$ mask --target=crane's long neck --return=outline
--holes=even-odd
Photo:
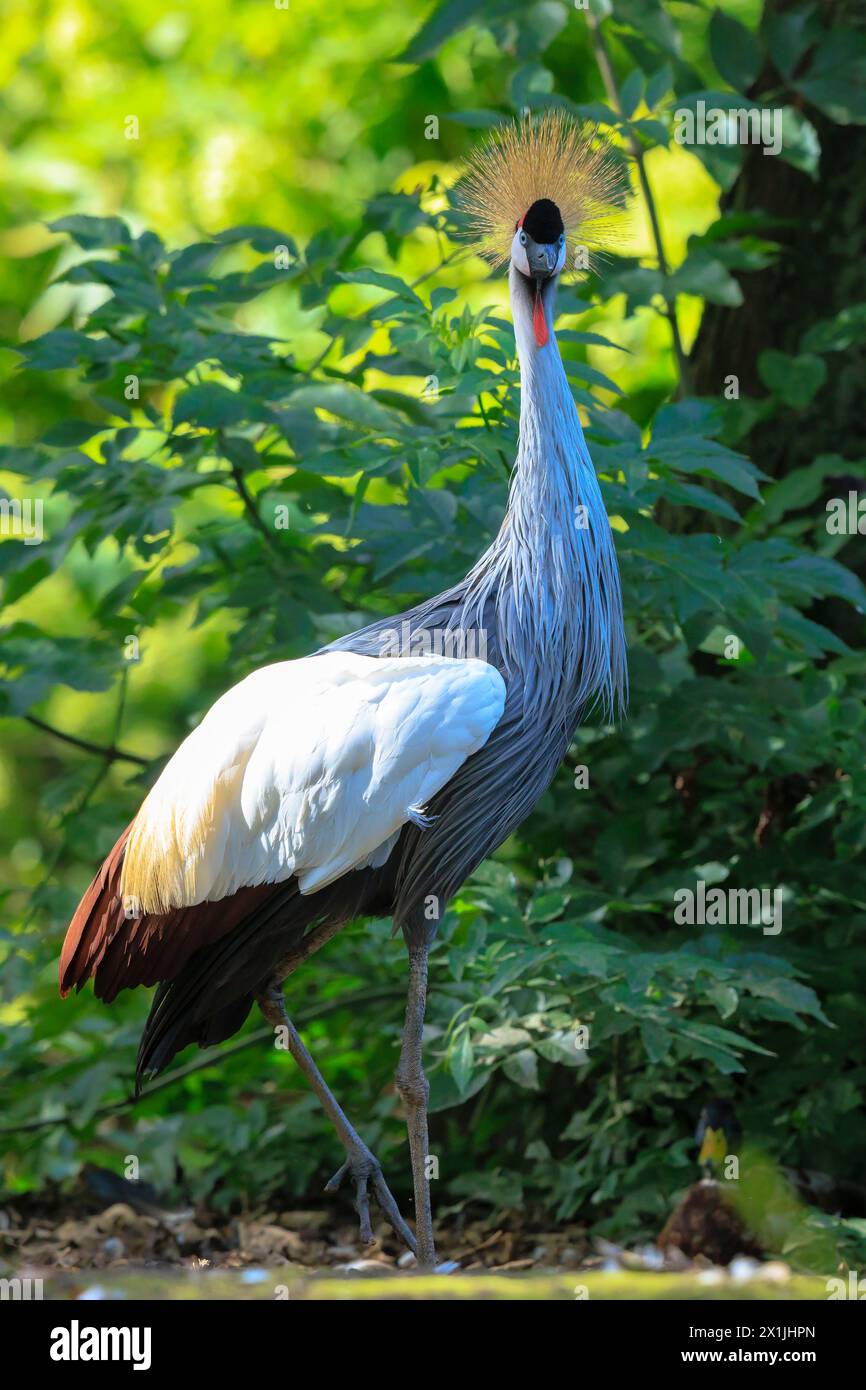
[[[541,347],[534,323],[534,286],[512,266],[510,284],[516,340],[521,370],[521,406],[518,450],[506,515],[497,538],[469,575],[467,599],[481,609],[485,600],[495,595],[497,633],[505,664],[524,678],[526,711],[533,713],[544,707],[567,722],[572,714],[597,698],[611,711],[622,701],[625,683],[625,649],[618,568],[608,519],[553,331],[554,280],[547,283],[542,292],[548,335]]]

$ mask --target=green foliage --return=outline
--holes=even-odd
[[[0,649],[0,710],[9,739],[9,929],[0,936],[4,970],[0,1034],[6,1183],[14,1189],[72,1176],[85,1158],[116,1165],[135,1152],[149,1180],[227,1205],[307,1191],[334,1162],[333,1142],[292,1068],[255,1030],[131,1110],[123,1107],[148,999],[139,991],[110,1007],[56,997],[56,958],[66,921],[86,882],[176,743],[221,691],[259,664],[300,655],[377,614],[395,612],[463,575],[499,525],[517,437],[517,367],[500,284],[455,265],[454,221],[437,176],[426,191],[378,193],[353,225],[302,240],[269,226],[243,225],[174,250],[135,217],[64,215],[56,283],[74,288],[77,313],[19,347],[34,428],[1,449],[10,496],[44,500],[43,543],[0,545],[6,621]],[[536,1204],[620,1239],[653,1234],[695,1169],[690,1134],[708,1091],[734,1097],[746,1133],[781,1165],[855,1179],[864,1140],[862,1062],[853,1053],[866,905],[864,653],[838,636],[832,615],[866,600],[823,522],[826,479],[864,471],[844,446],[775,481],[747,456],[748,429],[757,417],[785,419],[819,389],[846,343],[863,338],[862,306],[814,328],[794,358],[768,348],[752,401],[671,400],[671,352],[623,388],[610,380],[620,312],[650,335],[690,298],[736,307],[744,271],[757,271],[779,253],[756,209],[692,229],[681,263],[626,253],[561,298],[559,337],[618,541],[630,644],[631,716],[620,728],[588,723],[538,812],[452,902],[433,956],[428,1054],[441,1192],[451,1203]],[[719,81],[750,88],[767,63],[836,121],[859,120],[856,99],[820,98],[837,42],[804,12],[756,29],[718,10],[700,50],[696,22],[677,8],[615,1],[595,8],[615,44],[619,110],[594,76],[574,106],[649,157],[669,145],[671,114]],[[351,928],[289,983],[289,1002],[331,1082],[400,1189],[404,1140],[391,1084],[405,976],[402,948],[379,922]],[[442,47],[508,36],[512,57],[478,83],[457,127],[489,124],[508,84],[514,106],[559,90],[565,54],[590,42],[561,6],[445,4],[421,25],[403,61],[431,63]],[[678,925],[674,894],[698,883],[780,891],[785,925],[777,936],[754,924]],[[726,187],[743,151],[693,150]],[[73,748],[20,721],[29,715],[98,748]],[[862,1233],[832,1222],[831,1237],[850,1256]]]

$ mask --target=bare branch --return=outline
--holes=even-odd
[[[83,751],[99,756],[108,762],[121,761],[131,762],[143,767],[148,767],[153,760],[114,746],[104,746],[68,733],[53,726],[34,715],[28,714],[22,717],[30,724],[44,732]]]

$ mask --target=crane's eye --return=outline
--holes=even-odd
[[[519,241],[522,246],[527,246],[527,235],[522,229],[519,234]]]
[[[560,234],[559,241],[558,243],[560,247],[564,244],[565,239],[564,237],[564,233]]]

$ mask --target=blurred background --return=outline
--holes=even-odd
[[[619,541],[631,647],[631,718],[618,729],[590,722],[537,813],[452,904],[435,953],[428,1039],[439,1211],[455,1221],[567,1224],[571,1241],[649,1239],[697,1173],[693,1127],[709,1095],[733,1103],[747,1139],[791,1201],[763,1245],[824,1271],[866,1246],[862,1030],[864,875],[863,555],[855,508],[864,473],[863,372],[866,353],[866,26],[857,3],[613,0],[382,5],[239,0],[179,5],[5,0],[0,121],[0,485],[6,498],[44,502],[43,543],[1,536],[0,757],[2,1184],[8,1195],[73,1191],[83,1162],[119,1171],[130,1153],[160,1191],[226,1213],[312,1199],[336,1165],[333,1139],[287,1059],[273,1053],[252,1019],[235,1049],[183,1057],[184,1072],[133,1109],[126,1105],[147,996],[59,1001],[55,966],[67,919],[94,870],[180,738],[226,686],[261,662],[295,656],[378,613],[396,610],[462,575],[499,524],[516,436],[516,373],[504,282],[462,247],[452,188],[467,150],[501,121],[555,103],[598,125],[615,149],[631,190],[619,240],[599,266],[562,289],[560,339]],[[288,1002],[329,1080],[405,1196],[404,1136],[392,1082],[406,958],[384,922],[351,927],[289,983]],[[777,937],[750,923],[676,924],[673,894],[698,882],[781,891],[785,926]],[[785,139],[776,158],[749,144],[680,144],[677,113],[711,107],[779,112]],[[854,495],[854,525],[829,529],[827,503]]]

